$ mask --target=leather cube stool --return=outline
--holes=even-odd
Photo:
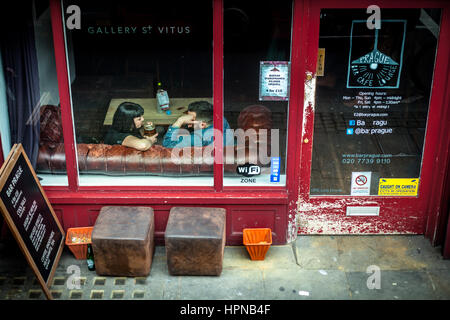
[[[225,234],[226,210],[221,208],[179,207],[173,207],[170,211],[169,217],[165,233],[165,242],[168,268],[170,275],[220,275],[222,271],[222,266],[225,242]]]
[[[154,248],[154,213],[152,208],[144,207],[107,206],[102,208],[94,226],[92,234],[92,245],[96,270],[96,273],[100,275],[119,276],[147,276],[150,272]]]

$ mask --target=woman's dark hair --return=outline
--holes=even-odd
[[[137,130],[134,122],[134,118],[142,116],[144,113],[144,109],[138,104],[130,102],[122,102],[118,107],[113,117],[112,128],[120,132],[132,132]]]

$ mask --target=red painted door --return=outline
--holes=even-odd
[[[302,129],[299,133],[300,151],[298,156],[300,177],[298,212],[299,232],[313,234],[406,233],[423,234],[428,213],[434,204],[428,202],[433,184],[433,173],[441,165],[433,160],[441,147],[437,142],[440,136],[449,134],[441,118],[444,108],[444,92],[448,90],[449,20],[449,5],[443,1],[396,1],[395,5],[388,1],[310,1],[303,8],[305,43],[300,47],[306,62],[304,73],[304,101],[302,115]],[[370,5],[378,5],[379,11],[367,10]]]

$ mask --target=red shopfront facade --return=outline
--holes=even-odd
[[[60,112],[62,134],[59,148],[52,140],[52,153],[49,157],[65,164],[59,171],[53,168],[39,173],[48,197],[64,228],[93,225],[102,207],[111,205],[150,206],[155,210],[155,236],[161,244],[170,209],[175,206],[221,207],[227,210],[227,245],[242,245],[242,229],[249,227],[270,227],[275,245],[292,242],[298,234],[424,234],[436,244],[442,243],[447,222],[445,205],[448,194],[445,189],[449,158],[449,58],[450,6],[444,1],[344,1],[281,1],[275,8],[256,2],[217,0],[188,5],[176,1],[166,4],[131,4],[120,1],[91,4],[75,1],[50,0],[47,10],[44,5],[34,22],[48,13],[47,21],[52,40],[54,81],[57,85],[57,99],[52,103]],[[111,121],[113,111],[121,101],[136,101],[145,106],[154,96],[154,80],[163,82],[174,107],[178,102],[182,106],[195,100],[207,100],[212,104],[216,138],[210,149],[214,162],[200,175],[202,165],[187,174],[180,168],[175,174],[162,162],[158,176],[127,170],[124,161],[132,161],[138,154],[129,152],[122,156],[121,174],[105,174],[91,158],[97,151],[106,159],[116,147],[99,147]],[[271,127],[265,137],[277,146],[265,160],[256,159],[261,174],[253,176],[236,175],[236,165],[251,164],[247,158],[228,163],[227,139],[217,139],[227,128],[238,129],[249,114],[262,114],[269,109]],[[367,8],[375,3],[380,9],[381,28],[369,27]],[[267,80],[274,69],[287,71],[273,83]],[[38,61],[45,51],[44,45],[36,45]],[[77,26],[77,12],[72,5],[79,6],[81,25]],[[44,92],[51,92],[41,80],[41,102]],[[110,163],[103,159],[107,170],[113,170]],[[160,158],[166,149],[158,147]]]

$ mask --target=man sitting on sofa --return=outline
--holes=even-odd
[[[212,143],[214,135],[213,124],[213,107],[209,102],[203,101],[198,101],[189,104],[187,113],[179,117],[168,129],[163,139],[162,146],[169,148],[180,148],[192,146],[199,147],[206,146]],[[231,129],[227,120],[223,117],[223,127],[224,145],[234,145],[234,136],[227,130]],[[193,131],[189,131],[185,128],[193,128]]]

